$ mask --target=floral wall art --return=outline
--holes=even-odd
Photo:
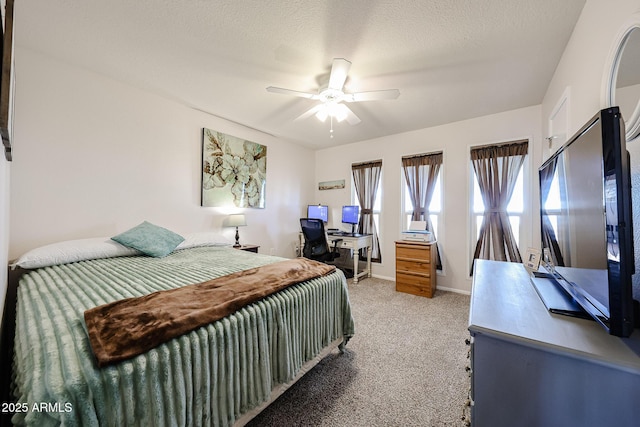
[[[203,163],[202,186],[202,206],[209,207],[227,207],[232,206],[246,208],[265,208],[265,200],[267,147],[263,145],[212,130],[203,128]]]

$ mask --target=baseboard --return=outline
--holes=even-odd
[[[470,291],[463,290],[455,288],[445,287],[438,285],[437,286],[437,290],[452,292],[465,295],[471,295]],[[376,274],[372,274],[372,277],[383,280],[392,281],[390,282],[395,282],[395,277],[389,277],[381,275]]]
[[[437,288],[437,290],[439,290],[451,292],[465,295],[469,295],[472,293],[469,291],[463,290],[455,288],[443,287],[438,285]]]
[[[387,280],[390,281],[395,282],[395,277],[389,277],[376,274],[372,274],[372,277],[383,280]]]

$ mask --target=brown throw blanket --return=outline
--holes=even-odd
[[[205,282],[164,291],[160,291],[140,297],[123,299],[87,310],[84,315],[92,348],[97,359],[98,366],[103,366],[130,358],[145,352],[169,340],[227,316],[247,305],[294,284],[325,275],[335,271],[335,267],[304,258],[296,258],[234,273]]]

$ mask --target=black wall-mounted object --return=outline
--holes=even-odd
[[[13,66],[13,20],[14,0],[6,0],[5,10],[3,15],[4,21],[4,29],[2,32],[2,41],[0,45],[2,49],[2,61],[0,77],[0,132],[7,161],[12,161],[12,127],[13,105]]]

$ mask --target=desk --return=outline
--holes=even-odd
[[[353,250],[354,256],[353,266],[354,270],[353,283],[357,284],[360,278],[371,277],[371,263],[372,241],[372,235],[358,235],[357,237],[345,235],[327,233],[328,244],[333,248],[334,241],[339,239],[343,240],[336,247],[340,248]],[[367,250],[366,269],[358,274],[359,250],[366,248]],[[302,248],[304,245],[304,237],[303,233],[299,233],[300,244],[299,255],[302,256]]]
[[[349,249],[353,250],[354,270],[353,282],[354,284],[358,283],[360,277],[371,277],[371,263],[372,241],[372,235],[358,235],[357,237],[345,235],[335,235],[328,233],[328,238],[330,246],[333,246],[334,240],[342,239],[342,242],[338,244],[338,248]],[[359,250],[365,248],[367,249],[367,260],[366,269],[358,274]]]

